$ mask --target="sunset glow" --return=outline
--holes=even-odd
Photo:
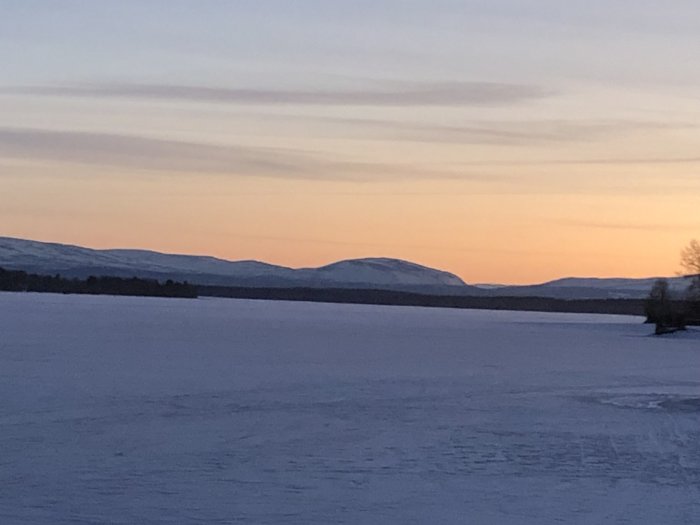
[[[681,0],[666,9],[661,2],[490,2],[414,1],[348,2],[233,1],[62,2],[60,8],[36,1],[6,2],[0,25],[0,235],[101,247],[126,247],[264,261],[293,267],[317,266],[340,259],[371,256],[398,257],[454,272],[468,282],[533,283],[566,276],[670,276],[679,270],[679,250],[700,233],[700,70],[696,67],[699,3]]]

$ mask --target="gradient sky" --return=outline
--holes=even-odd
[[[678,270],[679,250],[700,231],[700,2],[632,0],[459,0],[235,0],[123,0],[119,2],[0,0],[0,235],[102,247],[132,247],[265,261],[292,266],[316,266],[347,257],[394,256],[455,272],[468,282],[526,283],[566,276],[668,276]]]

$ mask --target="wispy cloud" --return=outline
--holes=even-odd
[[[696,129],[699,125],[691,123],[673,123],[654,121],[628,120],[547,120],[497,121],[477,121],[462,125],[441,125],[372,119],[299,116],[280,116],[280,118],[337,125],[343,134],[348,134],[348,130],[359,130],[363,137],[379,136],[393,140],[424,142],[523,146],[555,142],[585,142],[642,132],[687,129]]]
[[[313,105],[346,106],[481,106],[515,104],[555,96],[556,91],[541,86],[487,82],[394,83],[385,88],[377,89],[332,89],[323,90],[210,87],[163,84],[98,84],[55,86],[25,86],[0,88],[0,93],[19,95],[152,99],[213,103],[264,105]]]
[[[662,157],[616,158],[562,159],[520,160],[503,161],[498,159],[458,163],[460,167],[484,167],[489,166],[493,167],[524,166],[555,166],[559,165],[564,166],[589,165],[635,165],[696,164],[700,163],[700,157],[690,156],[686,157]]]
[[[699,223],[675,224],[643,223],[632,223],[596,221],[574,220],[560,220],[556,223],[566,226],[591,229],[612,230],[647,231],[672,231],[676,232],[680,230],[694,230],[700,227]]]
[[[191,172],[258,174],[262,173],[294,175],[305,173],[312,175],[303,160],[289,155],[245,148],[227,147],[113,134],[12,128],[0,128],[0,155],[12,158],[23,158],[93,165],[113,166],[140,169]]]
[[[481,178],[478,174],[434,169],[411,165],[374,163],[370,162],[337,160],[307,153],[280,149],[214,145],[116,134],[17,128],[0,128],[0,158],[37,160],[99,166],[108,166],[139,170],[164,171],[174,173],[201,173],[244,176],[258,176],[297,179],[353,180],[364,181],[411,178]]]

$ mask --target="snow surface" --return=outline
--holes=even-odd
[[[639,318],[207,299],[195,300],[94,297],[0,293],[0,524],[110,523],[399,524],[445,523],[504,524],[695,524],[700,516],[700,333],[696,331],[665,338],[651,337]]]

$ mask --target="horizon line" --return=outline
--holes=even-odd
[[[316,266],[289,266],[257,259],[230,259],[208,254],[161,251],[151,248],[132,247],[128,248],[119,247],[103,248],[97,248],[69,242],[47,241],[0,234],[0,240],[5,239],[83,249],[101,252],[110,251],[124,251],[153,253],[159,255],[214,259],[226,263],[255,263],[290,270],[311,270],[323,268],[331,265],[343,262],[377,260],[399,261],[423,267],[427,269],[447,273],[459,278],[465,286],[474,287],[486,286],[509,287],[533,287],[571,279],[590,280],[631,280],[635,281],[664,279],[668,280],[693,278],[693,275],[679,275],[665,276],[661,275],[637,277],[619,276],[587,276],[567,275],[550,279],[545,281],[523,284],[499,282],[473,282],[465,280],[462,276],[457,273],[410,260],[397,257],[377,256],[356,257],[332,260],[327,263]]]

